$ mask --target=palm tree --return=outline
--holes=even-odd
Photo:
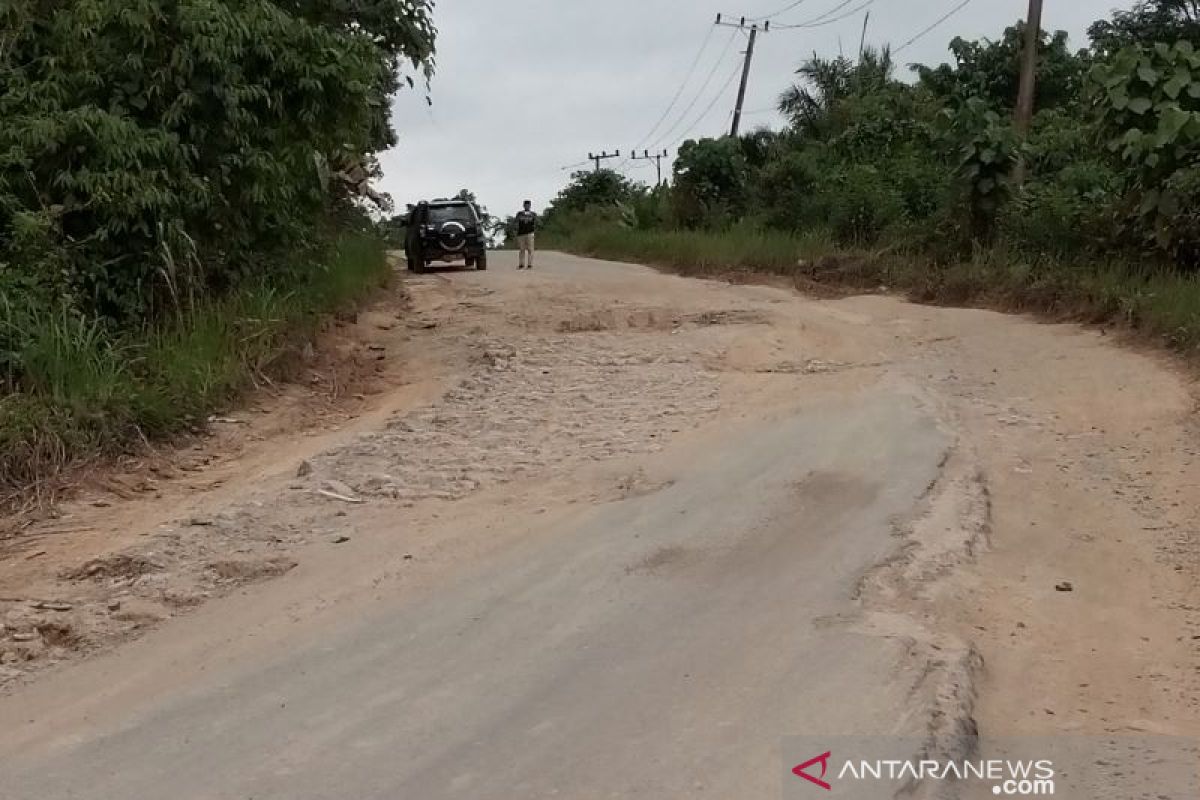
[[[794,128],[805,135],[821,136],[829,116],[838,102],[848,97],[877,91],[885,87],[893,80],[894,62],[889,48],[876,49],[868,47],[864,49],[857,64],[844,56],[831,59],[822,58],[815,53],[797,69],[796,73],[802,80],[781,93],[778,103],[779,111],[790,119]]]
[[[818,134],[822,123],[835,103],[849,93],[850,77],[854,65],[843,56],[832,59],[823,58],[814,53],[812,58],[804,62],[795,72],[802,80],[791,86],[780,95],[778,103],[779,111],[789,118],[794,128],[803,133],[813,135]]]
[[[895,66],[890,47],[885,45],[883,48],[865,47],[860,55],[859,62],[855,65],[852,77],[854,93],[864,93],[881,90],[892,82],[894,74]]]

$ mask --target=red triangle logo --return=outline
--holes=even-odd
[[[792,771],[795,775],[812,783],[828,791],[832,790],[831,785],[823,780],[826,775],[828,767],[828,761],[831,757],[831,750],[825,753],[795,767]],[[819,778],[812,775],[808,774],[807,770],[819,763],[821,767]]]

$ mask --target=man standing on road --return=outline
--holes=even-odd
[[[516,226],[517,242],[519,250],[519,262],[518,269],[532,269],[535,246],[535,235],[538,219],[536,214],[531,210],[532,202],[526,199],[523,210],[515,216]]]

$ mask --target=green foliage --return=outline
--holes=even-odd
[[[921,84],[936,96],[954,104],[962,103],[969,98],[978,98],[995,110],[1015,108],[1019,86],[1020,60],[1025,32],[1024,22],[1007,28],[999,41],[954,39],[949,46],[955,60],[955,65],[942,64],[937,67],[914,65]],[[1041,31],[1039,38],[1038,71],[1035,105],[1038,109],[1058,108],[1071,105],[1078,99],[1084,86],[1088,60],[1085,53],[1072,53],[1068,48],[1067,34],[1062,30],[1051,35]]]
[[[957,109],[943,111],[943,118],[952,141],[961,142],[957,172],[966,181],[971,229],[974,236],[982,240],[990,240],[994,232],[996,217],[1002,203],[1009,196],[1012,171],[1020,155],[1018,141],[1011,124],[989,108],[980,98],[971,97]]]
[[[565,224],[565,217],[574,212],[583,212],[596,207],[611,207],[628,202],[646,190],[613,170],[601,169],[594,171],[579,171],[572,174],[570,181],[551,202],[542,219],[543,226],[548,229]]]
[[[404,248],[406,237],[408,221],[408,212],[391,215],[381,221],[378,226],[380,235],[390,249],[399,250]]]
[[[672,221],[672,209],[671,205],[672,193],[669,186],[663,185],[642,193],[636,194],[627,204],[631,225],[639,229],[646,230],[660,229]]]
[[[1154,244],[1191,268],[1200,267],[1200,242],[1191,223],[1197,199],[1193,174],[1200,166],[1200,53],[1190,41],[1180,41],[1172,45],[1159,42],[1152,46],[1137,45],[1124,49],[1108,63],[1096,66],[1091,74],[1103,129],[1109,138],[1109,149],[1119,158],[1129,180],[1129,216]]]
[[[0,358],[10,367],[2,377],[6,391],[0,395],[0,502],[6,493],[48,477],[75,458],[118,451],[145,436],[166,435],[193,427],[233,398],[313,332],[318,315],[344,307],[386,281],[390,273],[380,241],[367,233],[346,233],[325,249],[304,278],[285,291],[262,282],[249,283],[217,300],[205,300],[172,319],[115,332],[100,319],[87,317],[64,304],[18,302],[22,296],[4,295],[0,307]]]
[[[878,50],[867,47],[857,63],[843,56],[827,60],[816,55],[802,64],[795,73],[802,79],[779,95],[778,110],[790,119],[793,127],[798,133],[809,138],[821,139],[829,136],[834,123],[831,118],[840,102],[850,97],[869,95],[882,91],[893,83],[894,63],[889,49]]]
[[[77,0],[56,4],[14,0],[4,7],[6,35],[0,45],[0,264],[33,277],[52,295],[65,297],[84,314],[96,313],[119,320],[139,320],[174,307],[179,293],[221,291],[251,276],[259,277],[312,241],[311,233],[331,206],[370,176],[370,153],[395,142],[388,119],[389,94],[397,86],[394,70],[401,58],[424,67],[433,49],[427,1],[343,3],[200,0]]]
[[[718,139],[688,140],[680,147],[674,166],[674,199],[676,220],[685,227],[696,227],[715,224],[720,220],[734,220],[743,213],[746,205],[749,173],[749,163],[740,140],[729,136]]]
[[[679,154],[669,216],[610,208],[601,214],[582,214],[551,243],[588,254],[662,265],[688,274],[713,275],[746,268],[786,276],[805,286],[828,277],[840,285],[905,287],[918,300],[1037,311],[1061,318],[1119,322],[1192,353],[1200,352],[1200,140],[1199,6],[1195,0],[1152,0],[1094,26],[1092,50],[1072,53],[1064,34],[1041,34],[1037,112],[1028,139],[1019,141],[1010,122],[1017,94],[1022,28],[1010,27],[998,41],[954,41],[955,64],[921,68],[915,87],[891,80],[888,52],[872,52],[857,63],[845,58],[806,60],[779,104],[791,123],[785,132],[691,142]],[[1018,163],[1025,165],[1023,182],[1012,180]],[[641,209],[642,198],[623,208]]]
[[[804,236],[757,230],[745,226],[722,231],[659,231],[641,230],[608,222],[580,219],[580,224],[553,236],[551,246],[600,257],[668,266],[692,275],[711,275],[741,268],[767,270],[787,274],[794,274],[804,261],[830,253],[834,245],[821,233],[810,233]]]
[[[582,225],[552,242],[553,246],[596,257],[657,265],[691,276],[726,276],[744,270],[783,276],[806,288],[819,283],[873,289],[881,285],[906,290],[914,301],[1034,311],[1058,320],[1071,319],[1124,325],[1186,353],[1200,352],[1200,278],[1163,270],[1131,269],[1127,263],[1092,257],[1055,259],[1043,254],[1030,258],[999,246],[976,249],[965,257],[932,263],[925,254],[867,252],[837,246],[816,229],[797,235],[742,227],[719,231],[646,231],[605,224]]]
[[[368,199],[386,211],[390,201],[369,187],[380,171],[374,153],[395,143],[389,104],[406,71],[430,74],[434,43],[430,0],[10,0],[0,3],[0,493],[45,475],[74,458],[119,450],[147,435],[170,433],[194,423],[246,385],[324,312],[358,296],[389,273],[374,228],[361,207]]]
[[[1116,209],[1123,189],[1122,176],[1103,155],[1099,125],[1092,119],[1081,119],[1061,110],[1052,109],[1037,114],[1024,154],[1031,177],[1000,212],[999,233],[1007,244],[1027,255],[1048,254],[1058,258],[1071,258],[1083,253],[1101,253],[1118,245],[1113,234]]]
[[[623,200],[631,210],[613,221],[632,227],[686,228],[713,231],[747,228],[798,233],[821,231],[845,247],[883,244],[893,249],[922,251],[947,261],[993,245],[1025,258],[1138,257],[1187,269],[1200,265],[1200,241],[1196,238],[1200,154],[1200,56],[1191,40],[1198,14],[1197,0],[1152,0],[1092,27],[1099,37],[1090,50],[1072,51],[1064,33],[1039,32],[1037,112],[1027,138],[1019,139],[1012,124],[1025,28],[1009,26],[998,39],[953,40],[954,62],[935,67],[915,66],[919,79],[914,86],[894,80],[890,50],[866,49],[860,59],[811,57],[799,65],[798,80],[780,96],[780,109],[791,123],[785,131],[687,142],[680,150],[668,194],[671,214],[661,213],[662,198]],[[1137,44],[1115,55],[1109,51],[1116,40]]]
[[[921,223],[934,217],[951,202],[954,181],[953,175],[944,168],[944,164],[932,156],[929,150],[914,149],[907,153],[899,155],[888,164],[883,174],[897,193],[903,208],[903,215],[910,220]]]
[[[887,228],[901,221],[904,216],[904,199],[896,186],[874,166],[857,165],[831,174],[821,190],[826,198],[828,221],[837,242],[844,245],[863,245],[875,243]]]
[[[1177,198],[1178,206],[1168,212],[1160,207],[1160,216],[1165,216],[1170,220],[1166,240],[1177,262],[1196,271],[1200,270],[1200,163],[1175,171],[1164,183],[1162,194]],[[1156,237],[1161,243],[1164,237],[1160,234]]]
[[[738,141],[747,165],[751,170],[759,170],[771,163],[784,137],[780,134],[765,128],[759,128],[741,136]]]
[[[1001,211],[999,229],[1002,239],[1012,247],[1030,256],[1045,255],[1063,259],[1076,258],[1088,253],[1101,253],[1111,242],[1113,206],[1117,197],[1117,176],[1107,165],[1095,162],[1081,162],[1065,167],[1047,179],[1027,183]]]
[[[1200,4],[1193,0],[1147,0],[1135,3],[1132,9],[1114,11],[1111,19],[1097,21],[1088,29],[1093,51],[1102,58],[1109,58],[1129,46],[1138,45],[1150,46],[1159,42],[1170,44],[1180,41],[1200,42]]]
[[[929,152],[934,148],[936,141],[935,123],[941,106],[933,101],[929,94],[900,83],[891,83],[872,93],[852,95],[837,103],[831,111],[829,144],[835,157],[841,160],[857,163],[883,163],[915,149]]]
[[[768,225],[774,228],[787,231],[795,231],[809,226],[824,216],[818,194],[826,169],[821,156],[815,149],[785,148],[760,171],[756,178],[756,203],[762,210],[763,216]]]
[[[1095,163],[1100,156],[1101,142],[1102,137],[1098,123],[1090,117],[1081,117],[1077,112],[1060,109],[1047,109],[1039,112],[1035,115],[1027,143],[1025,154],[1031,174],[1040,177],[1048,177],[1076,163],[1085,162]]]

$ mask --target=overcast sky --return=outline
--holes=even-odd
[[[542,209],[590,152],[676,147],[682,139],[716,135],[728,130],[737,89],[736,78],[746,43],[742,33],[712,26],[717,14],[762,16],[790,5],[789,0],[740,0],[517,0],[438,0],[434,15],[439,30],[437,64],[428,107],[422,87],[400,94],[393,111],[401,144],[381,157],[385,173],[382,185],[399,204],[449,195],[469,187],[494,214],[512,214],[526,197]],[[824,55],[857,52],[865,10],[836,23],[810,29],[776,30],[758,37],[742,128],[781,124],[772,107],[800,61],[816,51]],[[1027,0],[973,0],[954,16],[898,54],[898,62],[939,63],[948,59],[947,43],[953,36],[998,38],[1005,26],[1024,16]],[[960,0],[875,0],[871,3],[867,43],[900,46],[953,8]],[[1130,0],[1049,0],[1042,27],[1069,31],[1073,47],[1083,47],[1089,22],[1132,4]],[[795,8],[772,19],[772,26],[808,22],[843,4],[841,0],[803,0]],[[646,138],[672,101],[706,40],[707,46],[673,110],[652,138]],[[622,168],[630,176],[653,183],[655,173],[651,161]],[[853,0],[829,19],[861,6],[867,0]]]

